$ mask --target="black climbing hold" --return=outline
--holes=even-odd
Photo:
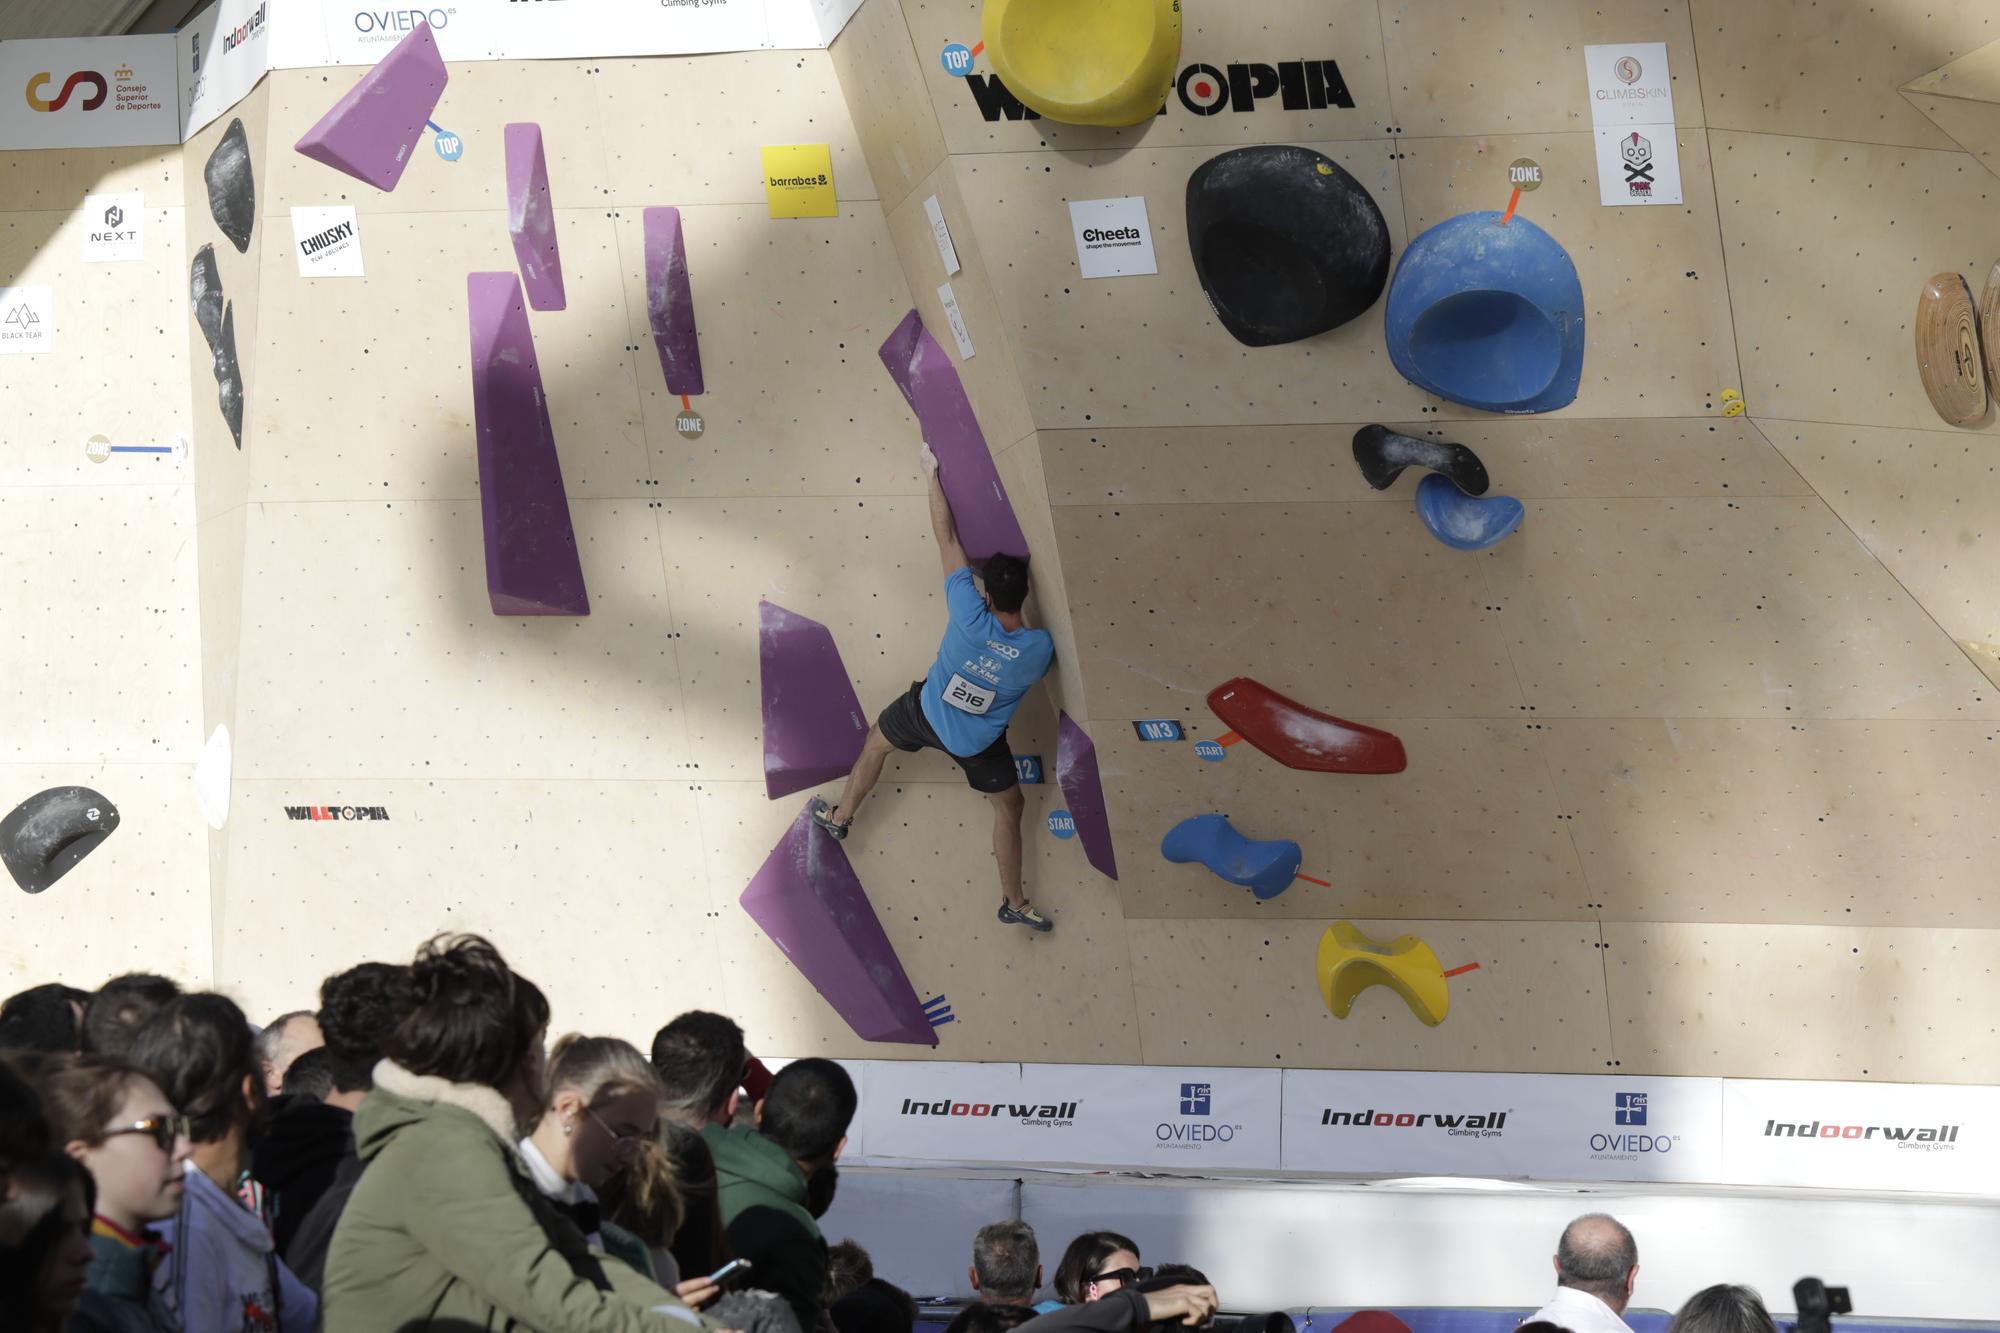
[[[1188,235],[1196,273],[1218,319],[1238,341],[1254,347],[1296,341],[1334,328],[1365,312],[1381,295],[1389,274],[1390,242],[1387,224],[1369,192],[1332,160],[1315,151],[1298,146],[1262,145],[1227,151],[1203,163],[1190,177],[1187,194]]]
[[[242,426],[244,407],[244,389],[235,347],[232,302],[224,309],[220,344],[214,351],[214,373],[218,382],[218,404],[231,431],[235,447],[242,449]]]
[[[0,821],[0,861],[23,891],[32,894],[43,892],[84,859],[118,827],[119,812],[102,794],[83,786],[47,788],[24,801]]]
[[[1380,424],[1371,424],[1354,433],[1353,456],[1372,489],[1387,490],[1406,467],[1417,466],[1446,476],[1468,495],[1483,495],[1491,484],[1483,463],[1471,449],[1458,443],[1417,438],[1397,433]]]
[[[224,301],[222,286],[213,245],[204,245],[198,251],[191,266],[190,292],[197,322],[212,352],[220,341]]]
[[[234,340],[233,303],[226,304],[213,246],[205,244],[197,253],[191,265],[190,290],[197,322],[211,351],[213,372],[218,382],[218,403],[237,448],[241,449],[244,388]]]
[[[203,168],[212,217],[218,227],[241,254],[247,250],[255,220],[255,192],[249,144],[242,120],[233,119]]]

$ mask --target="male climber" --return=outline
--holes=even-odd
[[[864,799],[878,780],[891,747],[910,753],[931,747],[947,753],[963,768],[970,786],[987,795],[994,815],[993,843],[1003,895],[997,919],[1046,933],[1054,924],[1022,895],[1022,820],[1024,803],[1007,735],[1007,723],[1026,692],[1049,670],[1055,648],[1048,632],[1023,626],[1021,610],[1029,589],[1027,562],[1007,554],[994,554],[983,564],[984,597],[977,589],[938,477],[938,462],[926,444],[921,455],[929,478],[930,515],[944,570],[948,622],[929,674],[883,710],[871,729],[836,807],[816,799],[812,807],[814,821],[835,839],[844,839]]]

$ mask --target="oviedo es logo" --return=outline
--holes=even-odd
[[[27,104],[36,112],[53,112],[63,110],[79,87],[90,86],[95,90],[80,103],[83,111],[96,110],[104,104],[109,94],[109,86],[101,72],[85,70],[70,74],[64,82],[59,93],[52,99],[46,99],[41,91],[54,81],[49,71],[38,72],[28,79],[25,91]]]

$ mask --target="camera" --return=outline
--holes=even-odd
[[[1805,1277],[1794,1284],[1793,1291],[1797,1313],[1796,1333],[1830,1333],[1832,1315],[1853,1313],[1849,1290],[1845,1287],[1828,1287],[1817,1277]]]

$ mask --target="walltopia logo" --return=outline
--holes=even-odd
[[[109,87],[103,75],[96,71],[85,70],[70,74],[64,82],[59,93],[52,99],[45,98],[40,91],[52,82],[52,75],[46,71],[33,74],[28,81],[25,92],[27,104],[36,112],[57,112],[64,108],[78,89],[87,86],[95,90],[80,103],[83,111],[95,110],[102,106],[109,95]]]
[[[1510,1111],[1489,1111],[1477,1113],[1416,1113],[1366,1110],[1359,1112],[1342,1112],[1327,1108],[1322,1111],[1321,1125],[1328,1127],[1429,1128],[1443,1131],[1450,1136],[1481,1137],[1502,1137]]]
[[[1822,1140],[1873,1141],[1879,1133],[1882,1140],[1894,1143],[1897,1147],[1935,1151],[1953,1151],[1962,1126],[1950,1124],[1933,1127],[1860,1125],[1845,1125],[1819,1122],[1782,1122],[1767,1119],[1764,1136]]]
[[[1079,1103],[1072,1101],[1041,1105],[1014,1103],[965,1102],[948,1099],[929,1102],[905,1098],[899,1113],[904,1116],[938,1116],[1007,1119],[1015,1120],[1024,1126],[1041,1127],[1068,1127],[1074,1125]]]
[[[363,820],[386,821],[390,818],[385,808],[374,806],[286,806],[285,811],[288,819],[295,821],[350,821]]]
[[[1260,104],[1275,96],[1283,109],[1291,111],[1333,108],[1352,109],[1356,106],[1335,59],[1229,64],[1223,70],[1202,62],[1187,65],[1173,84],[1178,101],[1190,113],[1206,117],[1227,111],[1245,113],[1256,111]],[[972,74],[964,78],[985,121],[1041,119],[1040,115],[1027,107],[994,75]],[[1159,114],[1167,113],[1163,103]]]

